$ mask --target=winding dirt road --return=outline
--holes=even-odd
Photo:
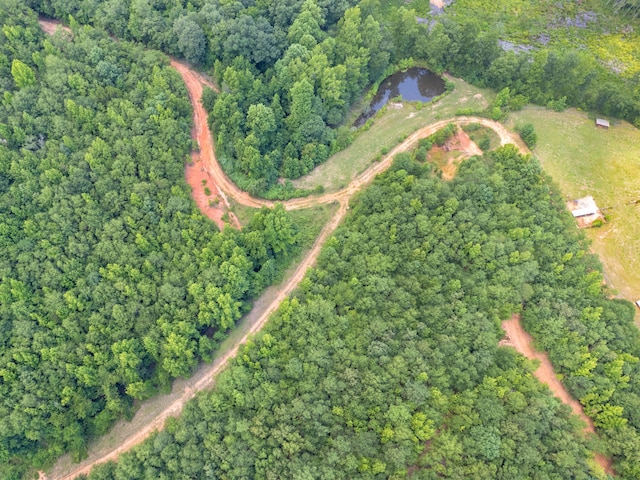
[[[389,168],[395,155],[412,149],[417,143],[421,139],[431,135],[451,122],[459,126],[477,123],[492,129],[499,135],[501,144],[516,144],[521,153],[529,153],[518,137],[507,130],[503,125],[485,118],[475,117],[456,117],[438,121],[415,132],[389,152],[381,161],[373,165],[356,178],[344,189],[336,192],[302,198],[294,199],[282,202],[285,209],[290,210],[309,208],[321,204],[327,204],[335,202],[345,203],[358,191],[369,184],[376,176]],[[214,180],[217,188],[238,203],[250,207],[259,208],[263,206],[274,207],[274,202],[254,197],[237,187],[226,175],[216,158],[212,135],[207,123],[207,114],[200,100],[205,80],[200,74],[192,70],[182,63],[173,60],[171,64],[181,75],[188,89],[194,112],[194,122],[196,134],[196,139],[200,148],[200,157],[206,170]]]
[[[584,432],[588,434],[595,434],[595,428],[593,422],[584,412],[581,404],[573,398],[558,378],[546,353],[538,351],[533,348],[533,339],[530,334],[525,331],[521,324],[520,315],[514,315],[511,319],[503,321],[501,325],[507,336],[500,343],[500,345],[513,347],[522,355],[531,360],[535,360],[539,361],[539,365],[533,375],[542,383],[547,385],[553,394],[564,403],[570,406],[573,413],[582,419],[585,423]],[[595,461],[610,475],[614,475],[612,460],[599,453],[594,453]]]
[[[225,348],[221,347],[220,355],[210,364],[202,364],[189,380],[175,380],[171,394],[156,397],[144,403],[130,422],[119,421],[100,441],[90,446],[87,459],[79,464],[72,464],[68,455],[62,457],[46,476],[41,472],[41,479],[58,480],[71,480],[82,474],[88,474],[95,465],[117,459],[120,455],[146,439],[154,432],[163,428],[168,418],[178,416],[186,403],[200,391],[211,388],[215,383],[216,378],[247,340],[264,326],[269,317],[300,283],[307,271],[316,261],[324,243],[341,222],[347,212],[349,199],[356,193],[371,183],[375,177],[390,167],[396,154],[413,149],[419,140],[432,134],[450,123],[460,126],[472,123],[478,123],[494,130],[499,136],[501,145],[515,144],[522,154],[530,153],[518,138],[499,123],[480,117],[456,117],[450,119],[438,121],[415,132],[394,148],[381,161],[374,164],[351,182],[346,188],[337,192],[286,201],[281,203],[289,210],[308,208],[320,204],[340,203],[338,211],[324,227],[313,245],[290,276],[282,285],[270,288],[256,300],[252,309],[241,321],[238,327],[239,337]],[[198,160],[216,185],[211,185],[222,198],[225,205],[229,209],[228,196],[240,204],[250,207],[274,206],[274,202],[253,197],[240,189],[226,176],[216,158],[212,135],[207,122],[207,114],[201,103],[203,84],[218,90],[207,78],[180,62],[172,60],[171,65],[182,77],[187,87],[194,114],[194,137],[199,147]],[[572,399],[553,373],[552,367],[546,355],[534,351],[531,346],[531,340],[521,327],[518,320],[503,323],[514,348],[529,358],[535,358],[541,361],[541,366],[535,374],[541,381],[548,384],[556,396],[571,406],[572,410],[587,422],[587,430],[592,433],[593,425],[583,412],[578,402]],[[39,18],[44,32],[51,34],[59,27],[68,30],[57,21]],[[211,215],[203,209],[204,215]]]

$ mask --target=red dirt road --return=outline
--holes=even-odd
[[[229,209],[229,205],[227,200],[223,193],[218,190],[212,177],[205,169],[198,155],[195,151],[192,155],[193,162],[185,167],[185,179],[192,189],[191,195],[196,204],[201,212],[213,221],[214,221],[221,231],[227,225],[223,219],[224,215],[226,214],[232,226],[240,230],[241,226],[235,214]],[[205,189],[209,188],[209,195]]]
[[[586,416],[580,403],[572,397],[557,377],[553,369],[553,367],[546,353],[537,351],[533,347],[533,338],[523,328],[521,324],[519,315],[514,315],[511,319],[503,321],[501,325],[506,334],[506,338],[499,343],[505,346],[510,346],[514,348],[528,359],[539,361],[539,366],[534,373],[534,376],[542,383],[546,384],[554,395],[564,403],[570,406],[574,414],[581,418],[585,423],[584,432],[590,434],[595,434],[595,429],[592,420]],[[598,453],[595,453],[595,460],[608,474],[613,475],[612,460]]]
[[[213,181],[207,183],[211,189],[215,183],[218,191],[223,192],[235,201],[243,205],[255,208],[274,206],[274,202],[253,197],[246,192],[238,188],[227,176],[217,160],[212,135],[207,122],[207,114],[201,102],[203,83],[217,90],[215,86],[202,75],[192,70],[182,63],[172,59],[171,64],[183,78],[188,90],[194,113],[194,123],[195,137],[200,149],[199,156],[202,162],[202,166]],[[517,136],[508,131],[503,125],[485,118],[475,117],[455,117],[449,119],[436,122],[413,133],[397,146],[381,161],[375,164],[355,179],[343,190],[333,193],[290,200],[282,202],[285,209],[290,210],[307,208],[320,204],[327,204],[337,201],[341,203],[347,202],[352,195],[367,185],[380,173],[386,170],[391,165],[395,155],[413,148],[420,139],[429,136],[450,123],[454,123],[459,126],[477,123],[492,129],[498,134],[502,145],[509,144],[516,144],[522,154],[530,153]],[[473,149],[469,144],[472,154],[476,154],[479,150]]]

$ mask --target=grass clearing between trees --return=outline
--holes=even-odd
[[[293,182],[297,188],[314,188],[321,185],[327,193],[340,190],[375,161],[376,157],[382,154],[383,149],[390,150],[401,141],[402,137],[410,134],[420,128],[437,120],[454,116],[456,112],[462,109],[481,111],[487,107],[496,94],[487,90],[477,88],[459,79],[450,77],[446,79],[455,84],[455,89],[434,103],[425,104],[419,109],[406,101],[402,109],[388,109],[374,119],[374,123],[369,130],[361,132],[348,148],[334,155],[307,175]]]
[[[490,128],[477,124],[471,124],[463,127],[463,130],[468,133],[470,139],[480,147],[484,151],[490,151],[500,147],[500,139],[496,132],[495,132]],[[482,144],[486,142],[486,145]]]
[[[626,122],[616,120],[608,130],[596,129],[593,117],[572,108],[560,113],[540,108],[530,107],[511,115],[507,126],[513,128],[516,124],[533,123],[538,134],[538,144],[533,153],[539,158],[545,170],[559,186],[566,199],[593,195],[598,205],[610,219],[603,227],[589,229],[585,232],[592,241],[592,248],[599,256],[607,275],[617,291],[626,299],[634,301],[640,298],[640,204],[631,203],[640,200],[640,131]]]

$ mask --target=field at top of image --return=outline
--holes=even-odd
[[[455,13],[457,18],[472,21],[479,21],[483,28],[489,30],[496,30],[500,38],[519,44],[542,47],[547,45],[573,49],[577,46],[587,49],[601,61],[609,65],[623,76],[631,77],[640,70],[640,39],[637,31],[629,25],[630,21],[622,14],[613,10],[610,2],[599,0],[570,1],[544,0],[532,1],[522,0],[496,0],[491,3],[491,8],[487,8],[487,3],[482,0],[456,0],[446,11]],[[424,9],[421,0],[410,5],[418,11]]]

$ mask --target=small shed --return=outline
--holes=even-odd
[[[638,308],[640,308],[640,300],[636,300],[635,303]]]
[[[604,216],[596,204],[595,200],[592,196],[588,196],[579,199],[573,200],[567,202],[567,207],[577,221],[580,228],[590,227],[596,220],[600,219],[604,221]]]
[[[595,122],[596,126],[600,128],[607,129],[610,127],[610,123],[608,120],[599,118],[596,118]]]

